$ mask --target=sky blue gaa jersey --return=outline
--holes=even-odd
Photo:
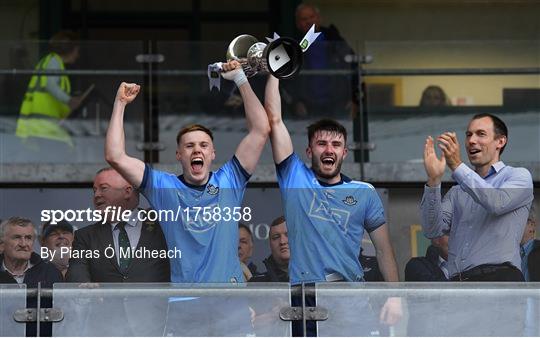
[[[182,177],[156,170],[146,165],[144,176],[141,186],[142,192],[155,210],[171,210],[179,216],[177,220],[163,220],[163,215],[160,222],[170,251],[177,247],[181,252],[181,259],[171,259],[171,281],[175,283],[221,283],[240,282],[244,281],[238,257],[238,244],[239,240],[238,223],[240,217],[245,216],[241,206],[247,182],[250,176],[243,168],[235,156],[218,170],[210,174],[209,180],[205,186],[194,186],[184,181]]]
[[[371,232],[385,223],[384,210],[380,199],[372,184],[351,180],[342,174],[342,181],[333,185],[326,185],[318,181],[313,171],[304,164],[295,153],[294,153],[277,166],[278,179],[287,227],[290,251],[289,271],[291,284],[298,284],[304,282],[324,282],[340,275],[345,281],[362,281],[363,271],[358,259],[364,230]]]

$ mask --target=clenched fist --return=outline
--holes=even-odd
[[[138,94],[140,90],[140,86],[136,84],[132,83],[128,83],[122,82],[119,87],[117,93],[115,101],[127,104],[131,103],[136,97]]]
[[[239,61],[235,60],[231,60],[231,61],[222,64],[223,73],[226,73],[232,71],[236,69],[241,68],[241,65]]]

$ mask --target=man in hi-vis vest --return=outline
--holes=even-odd
[[[31,78],[20,109],[20,114],[17,123],[16,135],[26,142],[31,138],[39,138],[63,142],[73,147],[70,135],[59,123],[81,104],[82,96],[71,96],[71,85],[68,76],[64,74],[54,75],[43,75],[35,74]],[[79,56],[79,47],[76,34],[68,31],[62,31],[55,34],[48,43],[50,52],[41,59],[35,68],[36,71],[65,71],[65,64],[75,63]]]

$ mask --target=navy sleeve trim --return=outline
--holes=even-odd
[[[248,173],[242,165],[236,156],[235,154],[232,159],[232,160],[236,166],[240,169],[240,171],[246,180],[248,180],[251,178],[251,174]]]
[[[283,169],[283,167],[287,165],[291,162],[293,157],[295,153],[293,152],[286,158],[282,161],[280,163],[276,164],[276,168],[279,170]]]
[[[145,164],[145,168],[143,178],[141,183],[139,189],[145,189],[150,173],[151,168],[149,164]]]
[[[369,233],[370,233],[377,229],[386,223],[386,221],[384,221],[378,225],[374,227],[372,227],[368,229],[365,230]]]

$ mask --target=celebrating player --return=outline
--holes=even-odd
[[[306,153],[311,162],[311,168],[307,167],[293,150],[291,138],[281,116],[281,100],[279,94],[279,81],[271,76],[267,83],[265,97],[265,107],[271,127],[270,136],[274,160],[277,167],[277,172],[289,234],[290,257],[289,270],[291,284],[340,281],[363,281],[363,271],[358,259],[364,231],[368,231],[376,249],[378,262],[385,281],[398,282],[397,268],[381,201],[372,185],[362,182],[352,180],[340,172],[342,163],[347,154],[346,142],[347,136],[346,129],[336,121],[325,119],[308,126],[308,145]],[[394,324],[401,318],[401,304],[399,298],[389,298],[382,310],[380,316],[381,323]]]
[[[181,129],[177,136],[176,158],[184,171],[180,176],[156,170],[137,159],[126,154],[123,120],[125,106],[134,100],[140,89],[139,85],[122,83],[118,90],[109,127],[106,138],[105,157],[108,163],[124,176],[130,183],[139,188],[155,210],[177,210],[180,206],[182,219],[176,220],[160,220],[169,249],[176,248],[181,250],[183,258],[171,261],[171,282],[242,282],[243,276],[237,255],[238,238],[237,215],[245,216],[250,210],[240,213],[240,208],[247,182],[255,168],[269,133],[269,127],[264,108],[254,93],[239,63],[234,60],[223,65],[223,77],[236,83],[244,102],[248,128],[248,133],[240,143],[233,157],[215,172],[211,172],[210,168],[215,156],[212,132],[203,126],[195,124]],[[203,212],[200,207],[207,207]]]

